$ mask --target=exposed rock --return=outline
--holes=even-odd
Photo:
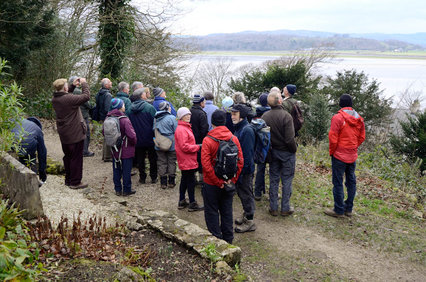
[[[38,176],[32,171],[8,154],[3,152],[4,153],[0,153],[0,182],[1,184],[0,189],[10,200],[18,205],[20,209],[25,209],[23,216],[27,219],[33,219],[38,217],[44,215],[42,203],[40,196]]]
[[[218,261],[216,264],[215,270],[218,275],[224,275],[233,273],[233,269],[224,261]]]
[[[144,278],[140,275],[137,273],[126,267],[124,267],[117,273],[116,278],[116,280],[123,282],[132,281],[144,281]]]

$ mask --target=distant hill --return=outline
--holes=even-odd
[[[228,33],[210,34],[205,36],[183,37],[178,37],[177,40],[196,45],[203,51],[270,51],[293,50],[307,49],[322,46],[327,46],[332,49],[341,50],[360,50],[383,51],[392,51],[396,50],[401,51],[426,50],[426,33],[404,34],[382,34],[378,33],[364,34],[340,34],[328,32],[323,32],[303,30],[278,30],[276,31],[246,31],[235,33]]]

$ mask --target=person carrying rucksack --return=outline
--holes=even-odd
[[[158,173],[160,178],[161,189],[171,188],[175,188],[176,164],[175,139],[174,135],[178,124],[174,115],[171,114],[171,105],[166,101],[164,101],[159,104],[159,110],[155,115],[155,119],[153,128],[154,132],[154,142],[157,155],[157,159]]]
[[[113,159],[113,176],[114,188],[117,196],[127,196],[135,193],[135,191],[131,189],[132,184],[131,181],[131,172],[137,139],[136,134],[132,125],[125,113],[125,109],[124,102],[118,98],[113,98],[111,101],[111,110],[108,114],[103,124],[103,131],[105,143],[110,147]],[[122,178],[124,182],[120,182]]]
[[[284,97],[282,104],[282,108],[285,110],[292,116],[294,129],[295,133],[295,137],[296,136],[300,135],[298,133],[301,128],[302,128],[304,121],[303,114],[298,104],[297,100],[293,98],[296,92],[296,86],[292,84],[288,84],[284,87],[283,92]]]
[[[225,125],[226,119],[226,113],[221,110],[216,110],[212,115],[212,126],[213,128],[203,140],[201,152],[201,158],[203,169],[203,173],[204,185],[202,189],[202,193],[204,202],[204,212],[206,224],[209,231],[216,237],[224,240],[231,244],[233,240],[233,212],[232,205],[235,186],[244,164],[244,159],[239,140],[229,130]],[[223,166],[226,157],[231,165],[226,169],[227,166]],[[236,152],[234,151],[236,145]],[[235,162],[237,167],[235,169]],[[236,153],[235,155],[230,153]]]
[[[247,121],[247,115],[250,109],[243,104],[236,104],[231,108],[232,120],[236,129],[234,134],[238,139],[241,145],[244,159],[244,166],[236,184],[236,190],[242,204],[244,212],[242,216],[235,219],[236,226],[235,231],[239,233],[247,232],[256,230],[256,226],[254,222],[254,215],[255,207],[253,191],[253,175],[255,167],[254,158],[256,136],[254,131]]]
[[[257,163],[255,180],[254,197],[256,201],[260,201],[262,196],[262,194],[266,193],[265,184],[265,183],[266,160],[262,162]],[[268,105],[267,102],[268,93],[262,93],[259,98],[259,102],[260,106],[256,107],[256,118],[253,120],[256,121],[256,119],[261,119],[261,118],[263,114],[271,109]]]

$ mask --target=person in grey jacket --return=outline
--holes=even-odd
[[[91,104],[90,100],[80,106],[80,109],[86,124],[87,130],[86,135],[86,139],[84,140],[83,157],[90,157],[94,156],[94,153],[89,151],[90,138],[91,134],[90,125],[90,110],[92,110],[94,106]],[[73,92],[73,94],[77,94],[78,95],[82,94],[81,86],[79,82],[77,80],[76,85],[76,86]],[[68,81],[68,85],[72,85],[77,78],[79,77],[75,76],[71,76]]]
[[[159,110],[155,115],[155,119],[153,129],[157,129],[160,134],[172,140],[171,148],[167,151],[162,151],[156,145],[155,147],[157,154],[157,159],[158,173],[160,177],[161,188],[166,189],[167,187],[167,182],[169,188],[174,188],[176,184],[175,185],[176,167],[176,160],[175,144],[174,135],[178,124],[175,116],[171,114],[171,105],[166,101],[164,101],[159,104]]]

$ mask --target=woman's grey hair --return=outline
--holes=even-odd
[[[203,98],[204,96],[205,100],[210,100],[210,101],[214,99],[214,94],[212,92],[208,91],[207,91],[203,93]]]
[[[130,86],[129,85],[127,82],[122,81],[122,83],[121,81],[118,85],[118,91],[122,91]]]
[[[232,98],[233,99],[235,104],[245,104],[246,102],[246,98],[243,92],[235,92]]]
[[[139,81],[134,81],[136,82],[133,82],[131,86],[133,92],[134,91],[137,90],[135,89],[141,88],[143,87],[143,83]]]
[[[77,80],[78,76],[71,76],[68,81],[68,84],[71,85],[72,85],[76,78]]]

